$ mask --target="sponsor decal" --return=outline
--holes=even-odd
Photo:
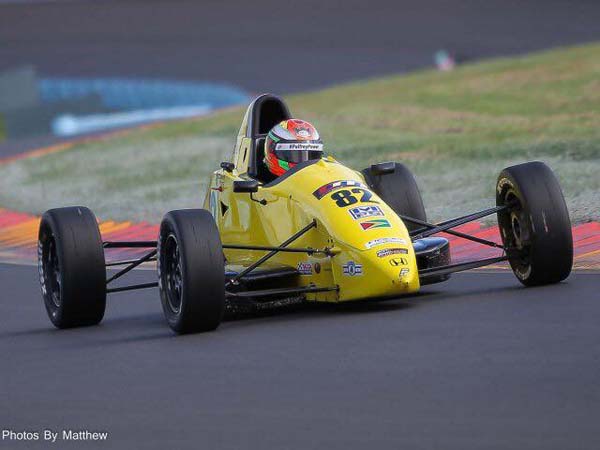
[[[408,254],[408,250],[404,248],[389,248],[387,249],[383,249],[376,252],[377,256],[381,258],[397,254]]]
[[[401,269],[400,273],[400,277],[402,277],[406,275],[410,272],[408,268],[405,268]]]
[[[277,151],[307,150],[312,151],[323,151],[323,144],[305,143],[278,143],[275,147],[276,152]]]
[[[47,295],[46,278],[44,271],[43,254],[43,243],[41,239],[46,239],[45,235],[43,238],[41,237],[38,241],[37,256],[38,254],[38,271],[39,279],[41,286],[42,293],[44,296]]]
[[[406,241],[404,239],[396,237],[388,237],[384,238],[380,238],[369,241],[365,244],[366,248],[370,249],[374,247],[390,243],[401,244],[402,244],[406,245]]]
[[[365,222],[361,222],[360,225],[364,231],[365,230],[366,230],[378,228],[387,228],[392,227],[387,219],[373,219]]]
[[[300,275],[312,275],[312,264],[307,262],[301,262],[299,263],[298,264],[297,269]]]
[[[219,219],[219,212],[218,214],[219,208],[218,210],[219,196],[218,191],[213,189],[210,193],[209,200],[209,210],[211,214],[216,221]]]
[[[353,219],[357,220],[360,219],[377,216],[384,216],[384,214],[380,207],[375,205],[371,205],[367,206],[360,206],[352,208],[348,210]]]
[[[393,258],[389,261],[392,266],[408,265],[407,264],[407,259],[405,258]]]
[[[348,261],[347,263],[343,265],[343,274],[349,276],[359,276],[363,273],[361,264],[358,264],[353,261]]]
[[[341,180],[332,182],[322,186],[313,192],[313,194],[319,201],[325,196],[335,190],[347,187],[358,187],[362,189],[368,190],[369,188],[362,183],[358,181],[352,180]]]

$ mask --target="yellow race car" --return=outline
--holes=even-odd
[[[262,165],[265,135],[276,124],[292,117],[281,98],[267,94],[259,96],[248,108],[241,125],[233,153],[211,177],[202,209],[170,211],[163,219],[157,241],[102,242],[94,214],[84,206],[49,210],[42,217],[39,234],[39,273],[45,305],[52,323],[60,328],[98,324],[103,318],[107,293],[158,286],[165,316],[172,330],[181,333],[213,330],[219,325],[227,308],[268,306],[294,302],[347,302],[356,300],[393,298],[418,291],[422,285],[446,280],[452,273],[508,260],[518,279],[527,286],[560,282],[571,272],[573,254],[570,221],[560,187],[552,171],[542,162],[532,162],[503,169],[497,183],[496,206],[437,224],[428,223],[415,178],[403,164],[384,162],[360,171],[348,168],[330,156],[297,164],[283,175],[275,178]],[[501,257],[452,264],[448,239],[432,236],[443,232],[504,250]],[[497,213],[503,244],[499,244],[453,230],[457,226]],[[151,250],[140,259],[118,262],[125,267],[107,278],[104,249],[117,247],[147,247]],[[111,283],[142,263],[157,260],[157,281],[122,287],[111,287]]]

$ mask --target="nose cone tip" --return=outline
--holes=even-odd
[[[416,266],[412,268],[410,264],[397,266],[390,264],[389,267],[381,267],[381,273],[389,282],[388,286],[389,292],[385,293],[393,293],[397,292],[400,293],[414,290],[419,288],[418,273]]]

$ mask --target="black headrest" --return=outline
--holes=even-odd
[[[284,120],[290,119],[291,115],[287,106],[281,98],[271,94],[263,94],[254,101],[248,124],[248,137],[255,138],[266,135],[275,125]]]
[[[260,169],[263,164],[264,152],[264,147],[265,137],[260,137],[253,140],[251,149],[249,157],[248,169],[248,173],[251,177],[256,178],[260,175]]]

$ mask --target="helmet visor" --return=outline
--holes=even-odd
[[[303,142],[301,143],[280,143],[275,146],[274,153],[277,158],[292,163],[298,163],[322,158],[323,154],[323,144],[320,142]]]

